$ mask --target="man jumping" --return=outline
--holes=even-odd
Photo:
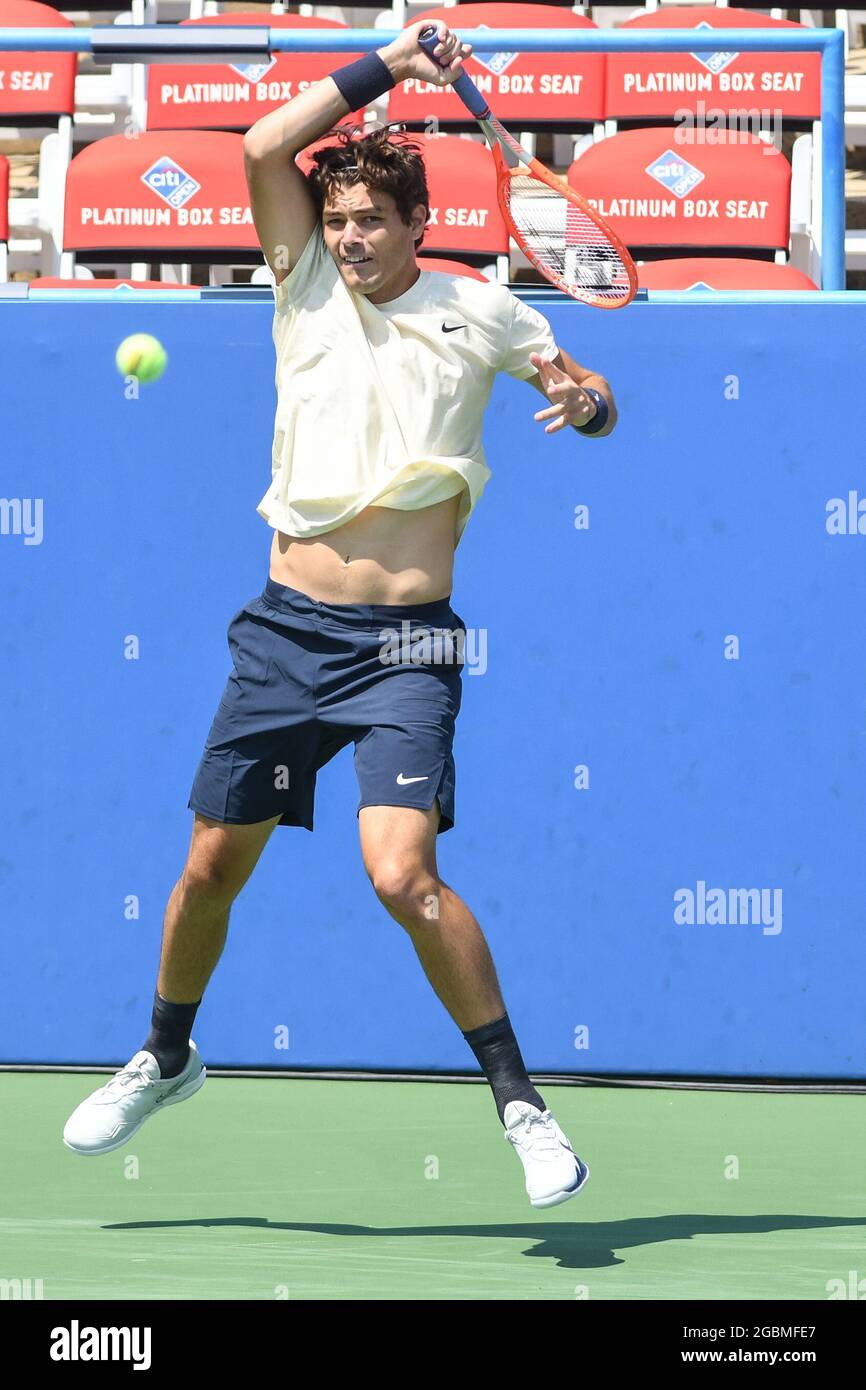
[[[366,135],[333,127],[408,77],[445,86],[457,79],[471,50],[440,21],[435,62],[417,46],[422,23],[407,28],[395,42],[332,73],[253,125],[244,139],[245,164],[257,234],[274,276],[277,404],[270,485],[258,509],[273,531],[269,580],[228,626],[233,669],[209,734],[189,799],[194,821],[188,859],[167,906],[150,1034],[127,1066],[77,1107],[64,1128],[64,1142],[78,1154],[101,1154],[125,1145],[153,1110],[187,1099],[205,1083],[205,1069],[189,1032],[225,942],[230,910],[277,825],[312,827],[316,774],[343,746],[354,743],[361,854],[374,890],[391,916],[407,931],[432,988],[461,1031],[489,1082],[504,1133],[522,1160],[531,1205],[549,1207],[575,1196],[590,1177],[525,1070],[485,938],[469,908],[438,875],[435,838],[455,824],[453,738],[461,697],[461,661],[416,658],[415,643],[432,632],[465,638],[465,626],[450,606],[454,553],[489,476],[481,443],[482,418],[497,372],[528,381],[547,397],[535,418],[550,435],[570,426],[595,438],[610,434],[617,416],[609,384],[558,349],[547,320],[501,285],[420,269],[416,259],[430,211],[423,160],[415,143],[380,130]],[[331,133],[336,141],[316,150],[307,176],[296,165],[297,154]],[[410,657],[396,662],[383,634],[409,634]]]

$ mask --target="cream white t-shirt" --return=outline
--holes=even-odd
[[[370,504],[414,511],[462,492],[456,531],[457,544],[490,476],[481,441],[482,418],[497,371],[525,380],[536,374],[529,353],[553,359],[559,351],[547,319],[501,285],[422,268],[417,282],[399,298],[377,305],[347,287],[325,243],[320,226],[315,229],[291,273],[274,288],[277,405],[272,455],[272,483],[257,509],[269,525],[292,537],[312,537],[344,524]]]

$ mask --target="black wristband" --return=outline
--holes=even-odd
[[[609,416],[609,409],[606,399],[594,388],[581,387],[585,394],[591,397],[597,408],[596,413],[586,425],[573,427],[583,434],[594,434],[600,432],[607,423]]]
[[[372,52],[332,73],[331,77],[352,112],[366,107],[387,90],[396,85],[393,75],[378,53]]]

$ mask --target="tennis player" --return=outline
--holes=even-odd
[[[190,1034],[197,1008],[224,946],[230,910],[277,825],[312,827],[316,772],[352,741],[360,792],[358,814],[362,859],[376,894],[392,917],[408,932],[430,984],[461,1031],[491,1086],[499,1118],[523,1165],[531,1205],[554,1206],[579,1192],[590,1176],[527,1074],[484,936],[471,911],[437,873],[436,837],[455,824],[453,738],[461,697],[463,622],[450,605],[454,552],[489,476],[480,440],[483,412],[498,371],[528,381],[547,397],[535,418],[549,435],[568,428],[597,439],[609,434],[617,418],[609,384],[558,349],[547,320],[500,285],[420,269],[416,257],[430,209],[423,161],[414,143],[384,130],[335,134],[334,124],[410,76],[443,86],[456,80],[471,50],[440,21],[435,63],[418,48],[419,22],[386,47],[339,69],[253,125],[243,143],[253,213],[263,252],[274,273],[277,404],[270,485],[258,509],[273,531],[269,580],[228,627],[233,669],[209,735],[189,800],[195,815],[188,860],[168,902],[150,1033],[129,1064],[77,1108],[64,1129],[65,1144],[80,1154],[102,1154],[126,1144],[151,1112],[191,1097],[204,1083],[206,1072]],[[336,141],[318,150],[308,176],[296,167],[295,155],[331,132]],[[395,661],[393,633],[407,636]]]

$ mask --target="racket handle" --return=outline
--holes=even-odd
[[[488,104],[465,70],[452,85],[454,90],[472,114],[478,119],[489,119],[491,113]],[[436,25],[426,25],[419,35],[419,46],[433,61],[440,65],[434,55],[434,50],[439,41],[438,30]]]

